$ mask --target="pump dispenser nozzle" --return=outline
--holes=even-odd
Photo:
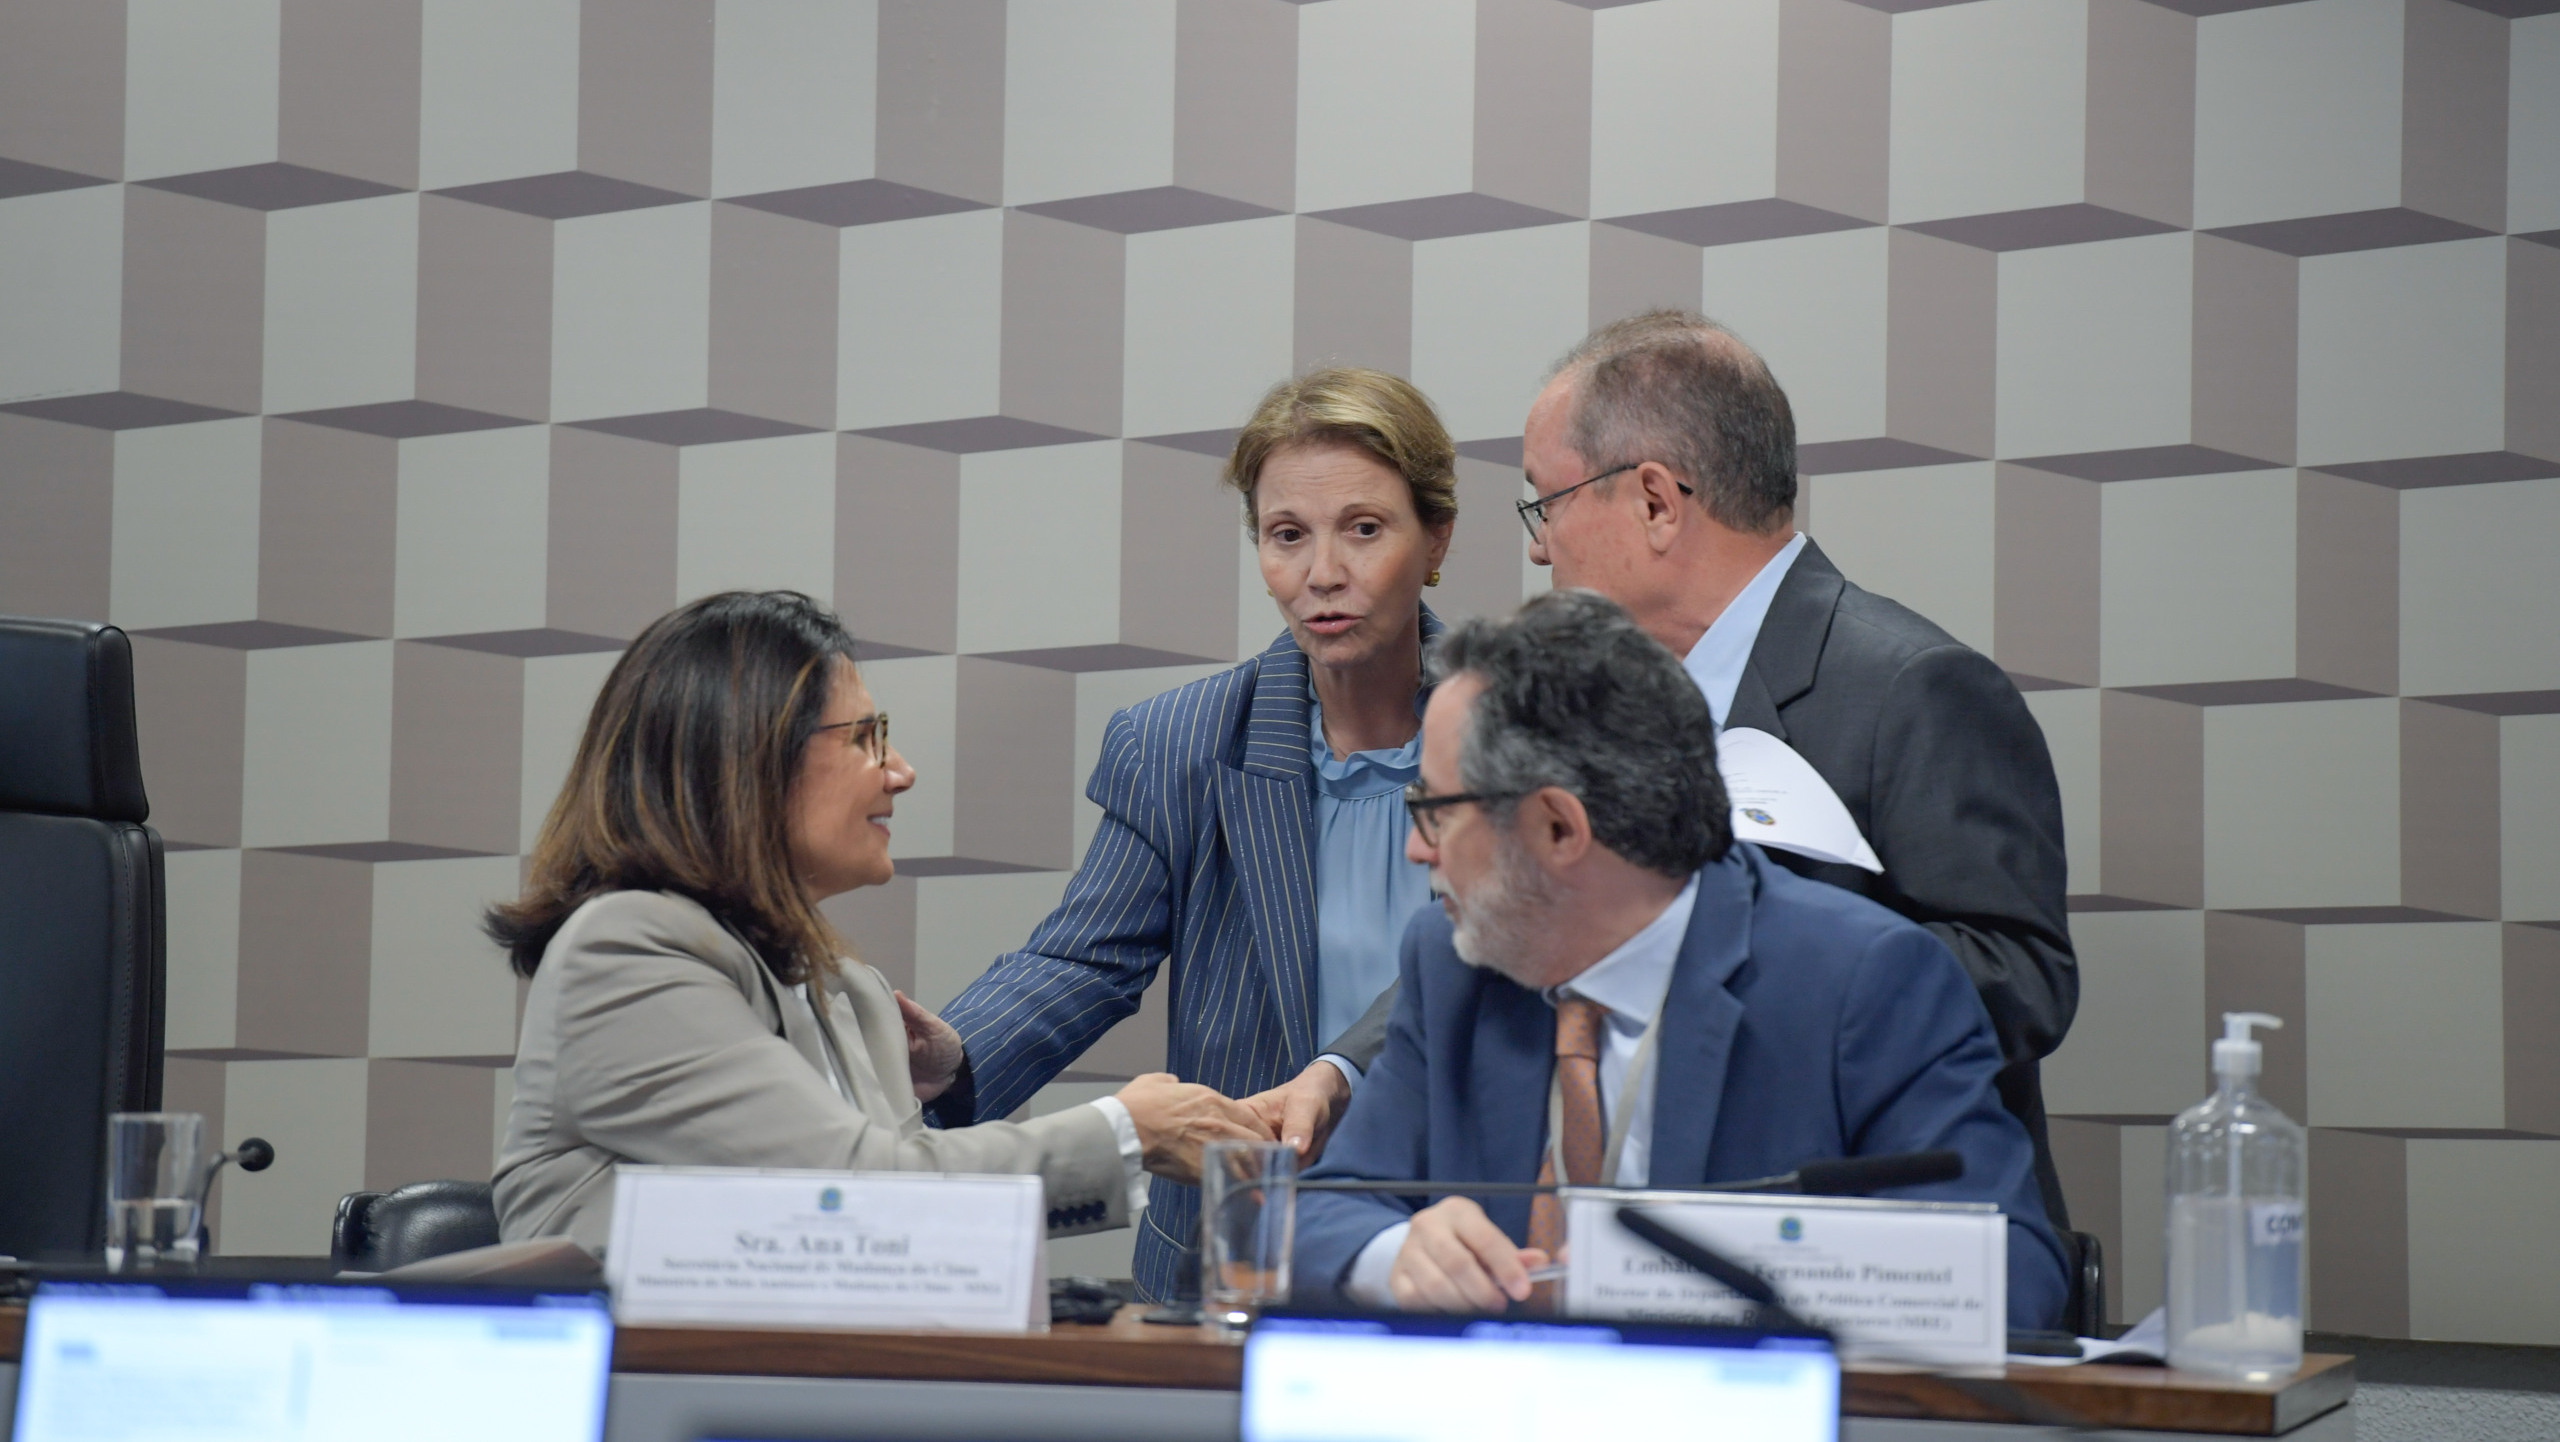
[[[2280,1029],[2284,1024],[2280,1018],[2267,1013],[2224,1013],[2225,1035],[2212,1045],[2212,1062],[2215,1073],[2221,1076],[2254,1076],[2262,1070],[2263,1047],[2251,1034],[2251,1027]]]

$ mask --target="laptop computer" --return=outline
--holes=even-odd
[[[1499,1442],[1503,1439],[1713,1437],[1733,1442],[1838,1442],[1841,1366],[1828,1339],[1728,1327],[1560,1321],[1542,1322],[1426,1315],[1317,1316],[1283,1313],[1258,1319],[1245,1344],[1242,1427],[1246,1442]]]
[[[462,1438],[474,1442],[598,1442],[603,1436],[613,1328],[604,1295],[493,1288],[136,1279],[41,1283],[29,1307],[15,1415],[14,1442],[356,1442]]]

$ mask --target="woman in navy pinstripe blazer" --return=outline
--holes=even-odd
[[[1003,956],[943,1012],[965,1042],[965,1060],[934,1111],[948,1126],[1012,1112],[1138,1005],[1161,967],[1170,971],[1168,1068],[1244,1101],[1274,1134],[1316,1153],[1376,1047],[1349,1040],[1320,1046],[1392,983],[1404,920],[1429,897],[1424,873],[1403,858],[1402,786],[1417,772],[1422,650],[1440,626],[1419,598],[1437,578],[1455,523],[1454,445],[1427,400],[1406,381],[1375,371],[1331,368],[1275,387],[1240,434],[1225,477],[1240,493],[1264,576],[1289,629],[1258,657],[1115,714],[1087,792],[1105,817],[1061,904],[1020,950]],[[1171,1297],[1196,1238],[1197,1190],[1159,1177],[1140,1224],[1134,1273],[1148,1296]]]

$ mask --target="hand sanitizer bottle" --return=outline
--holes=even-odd
[[[2249,1029],[2281,1027],[2279,1018],[2254,1012],[2224,1015],[2225,1035],[2212,1046],[2216,1094],[2175,1118],[2168,1142],[2167,1351],[2171,1366],[2259,1380],[2291,1373],[2301,1365],[2306,1229],[2306,1133],[2254,1089],[2264,1050]]]

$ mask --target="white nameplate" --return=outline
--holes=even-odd
[[[1991,1204],[1918,1203],[1875,1200],[1574,1189],[1566,1193],[1568,1233],[1567,1309],[1575,1316],[1717,1320],[1740,1319],[1750,1308],[1731,1291],[1642,1241],[1615,1222],[1614,1211],[1626,1202],[1640,1203],[1665,1223],[1761,1274],[1796,1313],[1835,1332],[1847,1356],[1951,1366],[2001,1366],[2006,1354],[2007,1227],[2005,1217]]]
[[[618,1320],[626,1324],[677,1323],[1026,1331],[1048,1327],[1043,1185],[1038,1177],[637,1166],[618,1167],[612,1228],[604,1262]]]

